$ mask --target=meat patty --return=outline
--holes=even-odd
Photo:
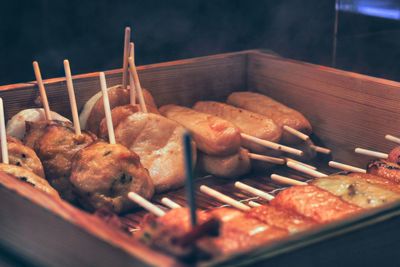
[[[148,172],[141,164],[139,156],[120,144],[111,144],[99,141],[79,151],[74,158],[72,164],[70,180],[79,197],[79,201],[86,209],[93,210],[104,208],[109,209],[117,213],[121,213],[129,210],[135,206],[133,202],[129,200],[127,196],[129,192],[134,192],[147,199],[152,198],[154,191],[154,186]]]

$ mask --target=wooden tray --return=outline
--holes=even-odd
[[[158,105],[170,103],[190,105],[199,100],[224,100],[230,92],[241,90],[251,90],[266,94],[304,113],[312,122],[314,130],[314,140],[332,149],[334,159],[363,167],[369,158],[353,154],[354,147],[372,148],[386,152],[394,145],[384,140],[384,135],[400,133],[400,83],[286,59],[264,53],[260,51],[252,50],[143,66],[139,68],[142,85],[153,93]],[[28,264],[46,266],[136,266],[140,265],[173,266],[184,265],[171,257],[151,249],[111,227],[96,217],[70,205],[66,202],[54,200],[30,186],[0,173],[0,248],[20,258]],[[325,264],[323,266],[382,264],[383,259],[390,259],[390,265],[400,265],[398,255],[400,232],[396,229],[400,219],[400,204],[394,204],[319,229],[293,236],[274,244],[207,262],[196,263],[200,265],[215,265],[272,264],[276,266]],[[0,96],[4,98],[7,118],[22,109],[35,106],[34,101],[38,95],[35,81],[0,87]],[[65,78],[57,78],[45,81],[50,104],[53,110],[70,117]],[[79,108],[95,93],[100,90],[98,72],[74,76],[74,84]],[[233,188],[232,181],[206,177],[197,182],[208,184],[238,199],[247,199],[251,197]],[[268,171],[247,175],[244,182],[272,192],[280,187],[270,182]],[[199,207],[206,209],[221,205],[198,192]],[[109,87],[121,81],[121,69],[106,72]],[[165,194],[179,203],[185,203],[182,189]],[[133,228],[144,212],[137,212],[126,216],[131,220]],[[314,163],[327,173],[335,171],[326,167],[326,157]],[[274,172],[291,176],[297,175],[284,168],[277,168]],[[154,201],[158,201],[161,196],[155,196]]]

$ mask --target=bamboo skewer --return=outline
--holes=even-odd
[[[250,207],[256,207],[263,206],[261,204],[254,201],[249,201],[248,204]]]
[[[39,89],[40,94],[41,98],[41,101],[43,105],[46,120],[50,121],[51,119],[51,114],[47,96],[46,92],[42,78],[38,62],[34,60],[33,65],[34,72]]]
[[[241,210],[246,211],[250,209],[250,207],[232,198],[213,189],[205,185],[201,185],[203,186],[200,186],[200,191],[208,195],[209,196],[213,197],[223,203],[228,204],[236,208]]]
[[[245,140],[252,142],[271,149],[280,151],[292,154],[299,156],[303,156],[304,154],[304,152],[300,150],[290,147],[276,143],[258,138],[244,133],[241,133],[241,137]]]
[[[100,72],[99,77],[100,75],[100,83],[103,96],[103,101],[105,114],[107,129],[108,130],[109,142],[111,144],[116,144],[115,136],[114,131],[112,120],[110,105],[108,95],[107,86],[104,72]]]
[[[279,164],[282,165],[286,163],[285,159],[273,157],[262,155],[252,153],[248,153],[249,158],[252,159],[266,162],[275,164]]]
[[[4,109],[3,100],[4,99],[0,98],[0,132],[1,144],[1,148],[2,162],[6,164],[9,164],[8,148],[7,141],[6,131],[5,122]]]
[[[307,135],[289,126],[285,125],[283,126],[283,130],[284,130],[289,133],[299,138],[304,141],[306,141],[310,140],[310,137]]]
[[[136,103],[136,89],[134,83],[133,77],[131,73],[132,72],[129,72],[129,76],[130,92],[130,103],[131,105],[135,105]],[[129,46],[129,52],[130,50],[129,57],[132,57],[134,62],[134,44],[132,41]]]
[[[272,174],[271,177],[271,179],[275,182],[282,183],[280,184],[293,185],[307,185],[307,183],[305,182],[299,181],[291,178],[276,174]]]
[[[385,139],[392,142],[399,144],[400,144],[400,138],[396,137],[392,135],[385,135]]]
[[[355,151],[355,153],[361,154],[363,155],[370,156],[383,159],[387,159],[388,158],[388,154],[371,150],[360,148],[356,148]]]
[[[310,145],[310,148],[319,153],[326,154],[331,154],[331,150],[327,148],[322,147],[314,145]]]
[[[177,203],[166,197],[164,197],[161,199],[161,203],[167,207],[172,209],[181,208],[182,206]]]
[[[286,162],[290,161],[304,166],[311,169],[316,170],[317,170],[317,168],[311,165],[301,162],[291,158],[285,157],[284,160],[285,158]]]
[[[346,171],[362,173],[366,173],[366,170],[361,168],[360,168],[345,164],[333,161],[329,161],[328,165],[333,168],[334,168]]]
[[[135,64],[133,60],[133,57],[129,57],[128,61],[129,63],[129,70],[131,74],[133,77],[134,82],[136,91],[141,109],[142,111],[143,112],[148,113],[144,98],[138,75],[137,70]]]
[[[153,214],[159,217],[164,216],[165,214],[165,212],[161,209],[144,198],[136,193],[132,192],[129,192],[128,194],[128,198],[140,206],[144,208]]]
[[[304,173],[314,177],[322,177],[329,176],[325,174],[315,170],[313,170],[302,165],[292,162],[288,161],[286,164],[288,167]]]
[[[274,197],[274,196],[270,194],[256,188],[248,185],[241,182],[235,182],[234,186],[242,190],[250,193],[256,196],[260,197],[269,201],[275,198]]]
[[[122,84],[123,88],[127,88],[128,78],[128,63],[129,47],[131,31],[130,27],[126,27],[125,29],[124,40],[123,62],[122,80]]]
[[[79,116],[77,107],[75,94],[74,90],[72,77],[71,72],[70,65],[68,60],[64,60],[64,67],[66,78],[68,92],[73,121],[76,136],[77,135],[81,135],[81,129],[79,120]]]

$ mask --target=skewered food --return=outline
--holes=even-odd
[[[135,192],[147,199],[151,198],[154,192],[154,186],[148,172],[142,165],[138,156],[124,146],[117,144],[110,144],[99,141],[79,151],[74,158],[72,164],[70,180],[75,190],[79,196],[80,203],[87,209],[92,210],[102,208],[106,208],[118,213],[124,212],[135,206],[128,198],[127,195],[130,192]]]
[[[230,122],[240,129],[241,132],[264,140],[275,142],[279,142],[282,135],[282,130],[269,118],[262,116],[262,115],[229,105],[213,101],[199,101],[192,107],[197,111],[217,116]],[[269,149],[247,140],[242,140],[242,145],[251,151],[261,153],[269,152]]]
[[[396,147],[389,152],[388,157],[388,161],[391,162],[398,164],[400,164],[400,146],[398,146]]]
[[[236,178],[241,176],[251,171],[251,165],[250,158],[248,154],[248,150],[241,148],[238,153],[226,156],[213,156],[200,152],[198,154],[198,161],[197,165],[200,171],[214,175],[218,177],[229,178]]]
[[[304,185],[302,186],[294,186],[280,192],[271,202],[271,204],[300,214],[306,217],[310,218],[319,223],[326,223],[341,219],[361,211],[361,209],[354,205],[347,203],[331,193],[312,185]]]
[[[352,204],[353,204],[362,208],[372,208],[400,200],[400,194],[394,192],[383,187],[368,182],[353,176],[335,175],[331,176],[318,178],[312,181],[312,184],[329,192]]]
[[[34,122],[45,121],[45,113],[43,108],[32,108],[30,109],[26,109],[19,112],[10,119],[7,123],[7,134],[11,136],[21,140],[24,138],[26,130],[26,122]],[[54,120],[64,121],[65,122],[69,122],[68,119],[55,112],[51,111],[51,115]]]
[[[374,160],[367,165],[367,172],[371,174],[379,176],[394,182],[396,183],[400,183],[400,167],[398,164],[384,160]]]
[[[27,146],[25,146],[22,142],[15,138],[8,136],[7,138],[8,148],[9,160],[9,164],[19,166],[26,169],[31,171],[40,177],[45,178],[45,176],[42,163],[36,154],[32,149]]]
[[[140,109],[138,105],[126,105],[122,106],[119,106],[112,109],[111,114],[113,126],[114,128],[122,121],[129,116],[135,113],[140,111]],[[107,139],[108,137],[108,131],[107,127],[106,118],[103,118],[100,124],[99,130],[99,134],[98,136],[103,139]]]
[[[389,190],[396,192],[396,193],[400,193],[400,184],[396,183],[393,181],[376,175],[365,173],[351,173],[347,176],[355,177],[359,179],[374,185],[379,185],[377,186],[383,187]]]
[[[36,188],[53,196],[57,198],[61,198],[60,197],[57,191],[52,187],[50,185],[44,178],[38,176],[34,173],[24,168],[17,166],[8,164],[0,163],[0,172],[3,172],[15,177],[19,180],[20,180],[29,184]]]
[[[154,184],[157,192],[162,192],[183,185],[185,174],[184,163],[183,142],[182,137],[185,131],[185,129],[177,123],[162,116],[152,113],[137,112],[127,117],[116,126],[115,131],[115,137],[117,142],[127,147],[140,156],[140,160],[144,167],[148,169]],[[197,150],[193,149],[194,153]]]
[[[89,99],[86,103],[80,115],[80,124],[82,128],[92,132],[98,135],[98,131],[101,121],[105,116],[102,95],[101,91],[100,91]],[[108,95],[110,103],[110,108],[113,109],[114,107],[121,106],[129,104],[130,97],[130,93],[128,89],[124,88],[120,85],[108,88]],[[158,113],[156,105],[152,96],[147,90],[143,89],[143,95],[147,106],[149,111],[156,113]]]
[[[312,128],[310,123],[301,113],[282,104],[262,94],[255,93],[251,92],[234,92],[227,98],[227,103],[253,112],[258,113],[272,119],[281,129],[285,125],[289,126],[308,135],[312,133]],[[288,144],[293,144],[299,142],[298,138],[286,132],[283,132],[282,137],[282,142]]]
[[[240,132],[235,125],[219,117],[196,111],[185,107],[174,105],[166,105],[160,108],[161,114],[170,119],[175,121],[183,126],[191,132],[199,150],[207,154],[212,155],[226,156],[238,152],[241,142]]]

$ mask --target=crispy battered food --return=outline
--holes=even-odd
[[[180,124],[190,131],[199,150],[207,154],[217,156],[226,156],[237,152],[241,144],[241,138],[239,129],[235,125],[228,121],[219,117],[201,112],[196,111],[192,109],[181,106],[173,105],[166,105],[160,108],[160,111],[162,115]]]
[[[156,192],[161,192],[182,186],[184,183],[185,176],[184,157],[183,136],[185,129],[174,121],[168,119],[160,115],[149,113],[137,112],[127,117],[116,126],[115,131],[116,141],[121,144],[127,147],[132,151],[138,154],[143,165],[149,172],[155,186]],[[194,163],[196,158],[195,149],[193,149],[194,155]]]
[[[279,142],[282,135],[282,130],[273,120],[262,115],[229,105],[213,101],[199,101],[192,107],[197,111],[217,116],[230,122],[240,129],[241,132],[264,140],[275,142]],[[269,152],[269,149],[254,143],[246,140],[242,140],[242,145],[252,151],[258,153],[264,153]]]
[[[227,98],[227,103],[265,116],[273,120],[281,129],[285,125],[289,126],[306,134],[311,134],[312,130],[310,122],[299,112],[286,106],[279,102],[274,100],[273,99],[262,94],[250,92],[234,92]],[[292,144],[300,142],[300,139],[286,132],[283,132],[282,137],[282,142],[286,144]]]
[[[218,177],[229,178],[236,178],[241,176],[251,171],[251,162],[248,153],[246,149],[241,148],[238,153],[232,155],[226,156],[213,156],[200,152],[198,154],[198,162],[197,166],[201,172],[208,173]]]
[[[152,198],[154,191],[154,187],[148,172],[142,165],[138,156],[127,148],[118,144],[111,144],[99,141],[79,151],[74,158],[72,164],[70,180],[79,196],[80,203],[87,209],[92,210],[106,208],[118,213],[124,212],[134,207],[134,203],[128,199],[127,194],[130,192],[134,192],[147,199]]]
[[[135,113],[140,111],[140,109],[138,105],[125,105],[123,106],[118,106],[111,110],[112,121],[114,129],[115,129],[118,124],[126,118],[131,115]],[[108,132],[106,120],[107,119],[103,118],[100,124],[98,137],[106,140],[108,139]]]
[[[389,152],[388,157],[388,161],[391,162],[398,164],[400,164],[400,146],[398,146],[396,147]]]
[[[346,202],[329,192],[312,185],[304,185],[300,186],[294,186],[281,191],[271,202],[271,204],[297,213],[312,219],[318,223],[327,223],[344,218],[361,211],[362,209],[356,206]]]
[[[382,177],[396,183],[400,183],[400,167],[398,164],[384,160],[374,160],[367,165],[367,171],[368,173]]]
[[[15,177],[19,180],[20,180],[29,184],[36,188],[53,196],[53,197],[60,198],[60,197],[57,191],[52,187],[50,185],[44,178],[38,176],[34,173],[24,168],[18,166],[0,163],[0,172],[3,172]]]
[[[261,206],[252,208],[251,210],[247,212],[247,216],[253,217],[263,222],[273,226],[285,229],[291,233],[295,233],[301,231],[309,229],[317,224],[311,219],[305,217],[301,215],[288,210],[283,209],[279,207],[267,204]]]
[[[102,92],[100,91],[90,99],[85,105],[80,115],[80,123],[82,128],[92,132],[93,133],[98,134],[98,132],[101,120],[105,117]],[[130,94],[129,89],[123,88],[119,85],[112,87],[108,88],[108,96],[110,104],[110,108],[112,109],[118,106],[128,105],[130,100]],[[146,89],[142,89],[145,102],[148,108],[149,112],[158,113],[157,107],[151,94]]]
[[[377,207],[382,205],[400,200],[400,195],[392,191],[380,186],[369,183],[365,180],[359,179],[353,176],[335,175],[330,176],[318,178],[312,181],[312,184],[329,192],[339,197],[349,203],[353,204],[362,208],[372,208]]]
[[[46,127],[52,125],[61,125],[67,127],[72,127],[72,123],[70,122],[58,121],[56,120],[48,121],[42,120],[44,121],[40,121],[34,122],[26,121],[26,130],[25,135],[23,139],[23,143],[27,146],[35,150],[35,145],[37,140],[40,140],[45,131]]]
[[[65,199],[73,202],[75,198],[69,178],[71,173],[71,169],[72,159],[78,151],[92,143],[96,138],[94,135],[83,132],[80,136],[76,135],[72,126],[68,125],[61,125],[56,123],[52,123],[41,129],[42,134],[39,139],[36,140],[34,147],[38,156],[42,161],[47,179],[50,183],[61,195]]]
[[[22,140],[25,135],[26,127],[26,122],[34,122],[45,121],[45,114],[43,108],[32,108],[30,109],[26,109],[19,112],[10,119],[7,123],[7,134],[20,140]],[[53,111],[51,111],[51,116],[53,120],[63,121],[66,122],[70,122],[68,119]]]
[[[371,184],[376,185],[395,192],[399,194],[400,194],[400,184],[394,182],[388,179],[386,179],[382,177],[371,174],[366,173],[351,173],[347,175],[362,180]]]
[[[34,151],[29,147],[24,145],[22,142],[15,138],[8,136],[7,137],[9,160],[9,164],[15,165],[31,171],[40,177],[45,178],[45,176],[42,164],[40,160]]]

